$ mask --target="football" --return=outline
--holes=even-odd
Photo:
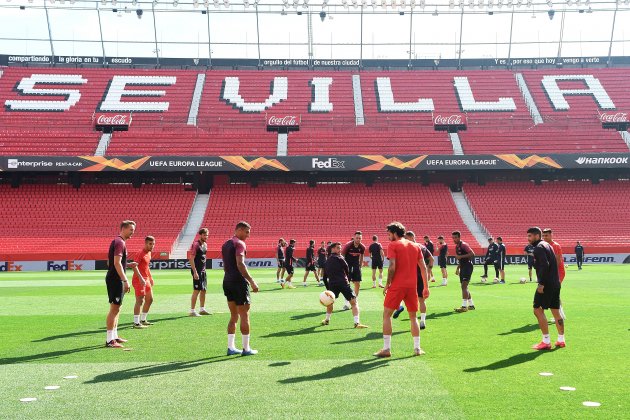
[[[324,306],[329,306],[334,303],[335,299],[335,298],[334,294],[330,291],[328,290],[324,290],[320,295],[319,300],[320,298],[320,303]]]
[[[521,277],[520,279],[520,283],[522,284],[526,283],[526,279],[525,277]]]

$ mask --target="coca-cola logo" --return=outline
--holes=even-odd
[[[268,119],[267,125],[272,126],[297,126],[299,125],[298,120],[296,116],[284,116],[280,117],[276,116],[270,116]]]
[[[628,122],[628,114],[625,112],[618,112],[614,114],[604,113],[600,114],[600,118],[602,122],[607,123],[623,123]]]
[[[438,115],[434,117],[434,124],[439,125],[461,125],[463,120],[463,119],[462,115],[456,114],[448,116],[446,116]]]
[[[96,118],[96,124],[101,126],[126,126],[130,125],[131,120],[131,116],[126,114],[118,114],[114,115],[102,114]]]

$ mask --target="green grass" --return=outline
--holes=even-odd
[[[534,284],[519,285],[517,279],[526,274],[526,267],[507,267],[507,285],[470,285],[477,311],[461,314],[452,313],[461,302],[458,282],[453,276],[448,287],[431,287],[427,327],[421,334],[425,357],[411,357],[412,347],[407,313],[394,321],[393,356],[390,360],[376,360],[370,355],[382,346],[381,330],[382,290],[363,289],[360,296],[361,320],[371,329],[354,331],[350,312],[335,312],[330,327],[318,326],[324,312],[318,301],[319,287],[281,290],[274,281],[275,271],[259,270],[253,272],[261,285],[261,293],[252,296],[252,344],[261,354],[250,358],[225,357],[227,310],[221,287],[221,272],[210,271],[208,303],[214,315],[195,319],[186,316],[192,287],[188,271],[156,271],[155,303],[149,317],[156,324],[145,330],[131,330],[133,295],[128,295],[122,309],[120,332],[133,352],[102,348],[105,339],[104,320],[108,305],[102,272],[68,273],[8,273],[0,275],[0,408],[1,418],[102,418],[114,416],[129,418],[589,418],[627,418],[629,406],[628,356],[630,349],[627,303],[630,299],[630,266],[585,266],[583,272],[569,266],[562,297],[567,315],[567,349],[537,353],[529,347],[541,339],[531,310]],[[599,408],[582,407],[583,400],[602,402]],[[576,392],[560,392],[559,386],[574,386]],[[20,403],[22,397],[37,397],[36,403]],[[61,385],[58,391],[44,391],[46,385]],[[538,372],[551,371],[555,376],[541,377]],[[78,380],[61,379],[74,373]],[[551,326],[552,341],[556,338],[555,327]]]

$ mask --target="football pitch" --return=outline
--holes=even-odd
[[[364,282],[360,295],[361,321],[371,328],[355,331],[351,313],[338,311],[343,303],[338,302],[329,326],[319,326],[325,311],[318,301],[320,289],[311,277],[308,288],[300,287],[303,269],[296,270],[295,290],[282,290],[275,281],[275,269],[251,270],[262,291],[252,295],[252,346],[261,353],[251,357],[226,356],[227,307],[222,292],[220,271],[209,271],[207,306],[214,315],[195,318],[187,317],[192,283],[187,271],[155,271],[155,302],[148,318],[155,324],[144,330],[132,330],[133,291],[124,298],[119,333],[131,351],[105,348],[105,317],[108,307],[103,272],[4,273],[0,277],[0,417],[5,418],[257,418],[449,418],[591,418],[614,419],[630,417],[630,383],[628,379],[630,275],[630,265],[590,265],[580,271],[570,265],[561,295],[566,314],[566,349],[538,352],[529,348],[541,339],[531,306],[536,283],[519,284],[518,279],[528,274],[526,266],[507,266],[507,284],[480,284],[481,267],[477,266],[470,288],[477,310],[459,314],[452,310],[461,304],[460,288],[451,266],[448,287],[431,285],[426,329],[420,333],[425,356],[413,357],[407,312],[394,321],[391,359],[376,359],[371,355],[382,347],[382,289],[371,289],[371,270],[364,270]],[[585,407],[584,401],[600,402],[600,407]],[[552,344],[558,332],[550,325]],[[38,398],[32,402],[20,402],[25,397]],[[575,391],[562,391],[559,387],[574,387]],[[45,390],[45,386],[60,386],[55,390]]]

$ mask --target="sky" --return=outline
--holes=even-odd
[[[458,58],[462,38],[461,59],[552,57],[575,57],[608,56],[612,36],[612,56],[630,56],[630,0],[612,1],[590,0],[549,1],[534,0],[529,7],[526,0],[425,0],[425,6],[421,7],[422,0],[392,0],[385,0],[385,8],[379,0],[331,0],[322,8],[322,0],[288,0],[286,7],[281,0],[259,0],[258,14],[252,0],[225,0],[205,6],[190,0],[181,1],[175,6],[172,1],[158,0],[155,6],[149,1],[75,0],[0,0],[0,54],[23,55],[51,55],[51,50],[46,13],[48,14],[55,55],[103,56],[116,57],[152,57],[158,53],[160,57],[207,58],[259,58],[258,35],[260,39],[260,58],[308,59],[308,13],[312,14],[313,59],[390,59],[423,58],[438,59]],[[613,22],[616,6],[618,10],[613,32]],[[464,1],[463,19],[459,1]],[[554,19],[549,19],[549,9],[554,11]],[[137,17],[137,9],[142,9],[142,18]],[[323,19],[319,16],[322,10],[327,13]],[[415,2],[413,12],[409,2]]]

